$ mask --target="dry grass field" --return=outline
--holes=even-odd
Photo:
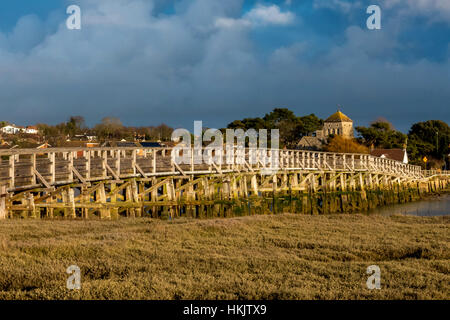
[[[179,219],[172,222],[148,219],[121,219],[117,221],[57,221],[14,220],[0,221],[0,299],[450,299],[450,217],[423,217],[356,215],[326,215],[312,216],[284,214],[224,219],[204,220]],[[77,264],[81,269],[81,290],[69,291],[66,287],[66,267]],[[381,267],[381,290],[368,290],[366,268],[373,263]]]

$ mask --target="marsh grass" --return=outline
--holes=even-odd
[[[207,220],[179,219],[172,222],[148,219],[121,219],[116,221],[8,220],[0,222],[0,299],[450,299],[450,272],[449,217],[380,216],[372,215],[324,215],[314,216],[283,214]],[[68,276],[64,271],[71,265],[78,265],[81,269],[81,290],[70,291],[65,287]],[[368,290],[366,268],[373,263],[381,267],[381,290]]]

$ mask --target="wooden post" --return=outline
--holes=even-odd
[[[29,210],[29,217],[33,218],[37,218],[37,214],[34,199],[34,195],[30,192],[27,197],[27,202]]]
[[[110,203],[115,205],[117,201],[117,193],[114,192],[117,187],[117,184],[115,183],[111,183],[111,191],[113,192],[110,197]],[[111,210],[111,218],[115,219],[119,218],[119,211],[118,206],[115,206],[109,210]]]
[[[48,156],[50,163],[49,169],[50,173],[50,179],[49,183],[52,184],[54,184],[56,179],[55,177],[56,173],[56,154],[53,152],[52,152],[48,154]]]
[[[312,174],[311,178],[310,182],[311,180],[311,184],[310,189],[312,192],[316,192],[316,174]]]
[[[204,180],[206,179],[202,179],[201,183],[198,184],[201,186],[201,190],[198,194],[199,200],[204,201],[207,199],[207,188],[208,190],[207,181]],[[204,218],[205,216],[205,212],[208,210],[205,210],[205,205],[201,204],[203,205],[199,205],[199,209],[198,216],[200,218]]]
[[[272,213],[275,214],[276,212],[276,204],[277,186],[277,181],[278,179],[276,173],[273,177],[272,185],[273,191],[272,209]]]
[[[105,152],[101,152],[102,164],[102,176],[105,180],[107,176],[107,166],[106,168],[107,162],[107,151],[103,151]]]
[[[304,161],[306,161],[305,156],[305,152],[302,152],[302,168],[305,169],[306,162]]]
[[[169,219],[169,210],[167,205],[163,205],[162,208],[162,212],[161,217],[164,219]],[[168,184],[170,183],[166,182],[168,183],[163,184],[162,189],[163,187],[163,195],[167,196],[167,197],[171,196],[167,193],[169,192]]]
[[[136,179],[133,179],[131,185],[131,190],[132,202],[135,203],[139,203],[138,188],[137,184]],[[142,211],[144,210],[140,207],[134,209],[135,213],[135,216],[140,217],[142,216]]]
[[[242,190],[246,199],[248,196],[247,178],[247,176],[244,176],[243,179],[242,183],[243,185],[243,190]]]
[[[330,179],[332,175],[332,181],[330,185],[330,190],[333,192],[337,191],[336,190],[336,182],[337,176],[336,178],[336,173],[332,174],[334,175],[330,174]]]
[[[190,185],[189,185],[187,193],[187,201],[192,202],[190,201],[195,200],[194,188],[192,184]],[[194,217],[195,215],[195,206],[191,205],[187,206],[187,213],[188,217]],[[192,175],[189,179],[189,183],[190,182],[193,180]]]
[[[0,220],[5,219],[6,219],[7,213],[6,205],[7,189],[6,185],[1,185],[0,188]]]
[[[234,175],[231,179],[230,184],[230,195],[232,199],[236,199],[238,198],[238,194],[236,178]]]
[[[121,152],[120,150],[116,152],[115,157],[115,165],[117,176],[120,177],[121,171]],[[131,164],[135,174],[136,167],[135,169],[135,163],[135,162]]]
[[[69,152],[68,155],[68,160],[69,162],[68,166],[69,170],[69,175],[68,180],[72,182],[73,182],[74,178],[73,170],[72,170],[74,162],[73,160],[74,160],[73,152]]]
[[[358,175],[359,180],[359,184],[360,190],[364,190],[365,189],[363,175],[364,174],[360,173]]]
[[[151,201],[155,203],[156,204],[158,192],[157,193],[157,189],[154,189],[151,193]],[[152,209],[152,216],[153,218],[157,218],[158,216],[158,207],[156,206],[152,206],[151,211]],[[152,182],[152,186],[156,185],[157,184],[157,180],[156,177],[153,177]],[[154,155],[154,160],[155,158],[155,154]],[[153,152],[155,153],[155,151]]]
[[[180,202],[181,192],[175,190],[182,186],[183,182],[182,179],[180,179],[175,181],[174,180],[173,191],[174,200],[178,203],[179,203]],[[177,204],[174,208],[175,212],[176,213],[174,213],[176,217],[180,217],[180,206],[181,205]],[[203,188],[202,193],[203,197],[202,200],[204,200],[206,196],[206,192]]]
[[[86,151],[85,153],[86,163],[85,162],[86,170],[86,179],[87,181],[90,180],[91,176],[90,171],[91,173],[91,153],[90,151]]]
[[[9,158],[9,171],[10,187],[12,190],[15,186],[15,157],[14,155],[10,155]]]
[[[341,191],[347,191],[346,180],[345,174],[341,173],[340,172],[340,177]]]
[[[128,206],[126,210],[127,210],[127,216],[130,217],[135,217],[135,211],[134,207],[130,206],[133,204],[133,191],[131,185],[128,185],[125,190],[125,192],[126,202]]]
[[[64,217],[69,218],[75,218],[76,216],[75,206],[74,199],[74,192],[73,188],[69,187],[67,189],[62,192],[62,198],[64,206]]]
[[[132,170],[134,177],[136,174],[136,168],[137,154],[137,150],[133,150],[132,153]],[[119,160],[120,162],[120,159]],[[120,172],[119,173],[120,175]]]
[[[31,184],[33,185],[36,185],[37,183],[35,172],[36,168],[36,155],[34,152],[31,156],[31,166],[32,164],[31,171],[32,180]]]
[[[53,218],[54,216],[54,209],[53,207],[50,207],[46,208],[46,217],[49,218]],[[50,205],[54,203],[55,198],[54,196],[50,196],[45,202],[46,204],[50,204]]]
[[[105,185],[102,183],[101,187],[98,190],[98,202],[102,204],[102,205],[107,203],[106,198]],[[102,219],[107,218],[107,219],[111,218],[111,214],[109,210],[110,209],[105,207],[100,209],[100,218]]]
[[[171,179],[168,185],[168,196],[169,201],[174,201],[176,200],[175,189],[175,184],[173,179]],[[175,210],[175,206],[172,206],[172,204],[169,208],[169,214],[172,220],[174,218]]]
[[[83,185],[81,189],[81,203],[88,205],[91,201],[91,195],[86,191],[88,191],[88,187],[85,185]],[[89,218],[89,209],[90,208],[86,207],[82,209],[82,218],[87,219]]]
[[[252,188],[253,195],[257,196],[258,194],[258,190],[257,177],[255,173],[253,176],[252,174],[251,181],[251,190]]]
[[[76,212],[74,198],[74,190],[73,188],[69,188],[68,191],[68,203],[70,206],[70,208],[68,212],[70,218],[76,218]]]

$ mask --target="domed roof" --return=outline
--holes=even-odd
[[[324,121],[327,122],[353,122],[349,117],[344,114],[339,110],[337,112],[333,114],[328,118]]]

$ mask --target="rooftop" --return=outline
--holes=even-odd
[[[326,122],[353,122],[349,117],[344,114],[339,110],[337,112],[333,114],[324,121]]]
[[[388,158],[393,160],[402,161],[404,160],[404,156],[406,151],[402,149],[375,149],[370,152],[372,156]]]

